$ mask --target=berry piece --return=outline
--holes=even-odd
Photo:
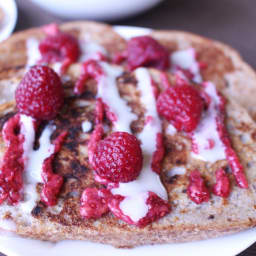
[[[140,37],[135,37],[128,41],[127,50],[127,59],[129,68],[133,70],[134,69],[138,67],[144,66],[145,67],[154,67],[163,70],[168,69],[170,65],[169,54],[167,50],[154,39],[152,37],[148,36],[138,36]]]
[[[195,88],[189,85],[184,84],[182,85],[177,85],[169,88],[159,95],[157,102],[157,109],[159,114],[173,124],[177,130],[181,131],[190,132],[194,130],[197,126],[200,120],[201,114],[203,110],[204,106],[204,102],[199,93]]]
[[[111,196],[112,196],[110,192],[109,191],[105,189],[88,188],[87,187],[82,194],[81,199],[80,213],[82,217],[89,219],[91,218],[96,219],[100,218],[101,216],[109,211],[108,205],[108,201]]]
[[[221,112],[220,113],[217,118],[217,122],[218,132],[220,137],[222,141],[225,146],[225,149],[226,157],[231,168],[233,174],[236,180],[237,185],[242,188],[248,188],[248,182],[244,169],[243,165],[242,165],[236,152],[232,147],[228,132],[225,125],[225,107],[226,101],[224,97],[219,94],[220,103],[219,108]]]
[[[61,149],[63,143],[68,133],[64,130],[54,141],[52,147],[53,145],[53,152],[49,157],[44,160],[42,168],[43,170],[41,174],[43,181],[44,185],[42,190],[41,193],[41,201],[45,203],[48,206],[53,206],[57,204],[58,196],[59,193],[61,189],[63,182],[63,178],[61,175],[53,173],[53,161],[56,155]]]
[[[94,153],[93,158],[93,166],[96,172],[100,177],[108,180],[112,182],[128,182],[136,179],[140,172],[142,167],[142,161],[143,159],[140,144],[136,137],[128,133],[124,132],[115,132],[103,140],[99,142]]]
[[[85,84],[89,79],[93,79],[99,83],[101,78],[104,76],[104,72],[102,68],[99,63],[95,60],[89,59],[89,60],[83,63],[81,69],[81,74],[75,85],[75,86],[74,90],[75,94],[80,95],[85,91]]]
[[[159,219],[163,217],[171,211],[171,208],[168,202],[159,197],[158,195],[152,192],[149,192],[149,196],[146,203],[149,207],[149,211],[148,211],[147,215],[138,222],[137,226],[142,227],[144,227],[149,224],[154,222]]]
[[[6,145],[6,149],[3,156],[1,160],[0,169],[0,205],[6,200],[8,200],[8,204],[13,205],[17,204],[22,199],[23,195],[22,193],[23,189],[23,173],[24,169],[23,150],[24,135],[18,131],[22,130],[21,129],[20,116],[21,115],[17,114],[12,117],[4,124],[2,132],[2,136],[4,141]]]
[[[59,76],[50,68],[46,66],[34,66],[27,72],[16,89],[15,96],[17,107],[20,113],[22,113],[40,120],[51,120],[56,116],[63,104],[64,98],[64,93],[62,85]]]
[[[213,193],[218,196],[223,197],[228,197],[230,193],[230,183],[227,175],[223,169],[222,168],[216,171],[216,183],[213,187]]]
[[[151,223],[163,217],[171,211],[171,208],[168,202],[160,198],[159,196],[152,192],[148,192],[148,197],[146,203],[147,204],[149,209],[145,217],[141,218],[137,222],[133,221],[130,217],[124,214],[120,207],[121,202],[124,200],[124,197],[119,195],[115,195],[108,203],[110,211],[118,218],[128,223],[128,224],[135,225],[141,228],[142,228]]]
[[[190,183],[187,190],[187,193],[190,199],[194,202],[198,204],[200,204],[204,202],[208,202],[210,197],[210,195],[209,191],[205,185],[203,178],[201,176],[199,171],[197,170],[195,170],[190,173],[190,178],[189,176]]]
[[[162,173],[161,172],[161,169],[162,161],[164,157],[165,151],[163,137],[164,136],[160,133],[157,134],[156,143],[156,150],[153,154],[153,158],[151,164],[151,166],[152,170],[158,174]]]
[[[61,32],[57,31],[59,32],[53,33],[51,33],[40,43],[39,48],[42,57],[41,62],[50,63],[58,61],[59,62],[63,62],[62,69],[62,73],[64,73],[67,67],[72,63],[76,62],[79,57],[80,51],[79,44],[76,38],[69,34]]]

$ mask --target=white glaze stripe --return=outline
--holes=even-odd
[[[190,49],[176,51],[173,53],[172,53],[170,57],[172,66],[172,71],[174,72],[178,70],[178,68],[179,68],[190,71],[194,76],[193,79],[193,81],[197,83],[201,83],[202,82],[202,78],[200,72],[200,68],[198,63],[196,59],[196,53],[194,49],[192,48],[188,48]]]
[[[35,38],[28,38],[26,42],[27,59],[27,63],[26,68],[27,70],[31,67],[37,64],[37,62],[41,59],[41,55],[39,49],[39,41]]]
[[[100,55],[107,56],[108,54],[105,48],[99,44],[98,44],[95,42],[89,40],[83,39],[79,41],[79,43],[81,51],[81,56],[80,54],[79,62],[84,62],[90,59],[98,60],[100,59]]]
[[[197,128],[192,136],[193,143],[197,145],[198,152],[192,152],[193,157],[201,160],[213,163],[219,160],[226,159],[225,151],[225,147],[220,138],[217,130],[217,126],[216,119],[219,114],[218,109],[218,105],[220,104],[220,100],[216,89],[214,84],[210,82],[205,82],[205,92],[210,96],[211,100],[210,104],[207,110],[204,114]],[[212,149],[209,142],[213,143]]]
[[[110,111],[115,114],[117,120],[113,124],[115,131],[119,131],[131,133],[130,125],[132,121],[137,119],[137,116],[133,113],[125,100],[121,98],[118,90],[116,81],[117,77],[121,75],[124,70],[120,67],[110,65],[104,62],[99,62],[103,70],[105,75],[101,76],[98,86],[98,92],[97,97],[102,99],[104,103],[108,106]]]
[[[43,131],[39,141],[40,146],[39,149],[35,150],[33,148],[35,137],[34,119],[31,117],[25,115],[21,115],[20,119],[21,125],[21,132],[24,136],[25,140],[23,144],[24,154],[23,152],[24,164],[25,168],[24,169],[24,201],[19,204],[20,209],[25,213],[30,213],[39,198],[38,199],[38,194],[36,191],[36,187],[37,183],[42,183],[43,181],[41,176],[43,164],[44,160],[48,158],[54,151],[54,145],[51,144],[50,138],[52,134],[55,129],[55,127],[51,125],[47,125]]]

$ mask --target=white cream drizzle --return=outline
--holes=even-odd
[[[89,132],[92,128],[92,123],[88,121],[83,121],[82,124],[82,131],[85,133]]]
[[[41,55],[39,49],[39,43],[38,39],[34,38],[28,38],[26,42],[27,57],[27,61],[26,70],[27,70],[31,67],[37,64],[37,62],[41,59]]]
[[[61,75],[61,71],[62,63],[60,62],[56,62],[52,64],[51,67],[58,75]]]
[[[51,135],[55,129],[55,127],[51,125],[47,125],[43,131],[41,136],[39,140],[40,147],[36,150],[33,149],[35,138],[34,118],[24,115],[20,115],[21,128],[21,132],[24,136],[25,140],[23,144],[24,154],[23,152],[24,164],[24,197],[24,201],[20,202],[19,206],[22,211],[26,213],[30,213],[34,207],[38,199],[38,195],[36,191],[36,187],[37,183],[42,183],[43,181],[41,176],[43,164],[44,160],[48,158],[54,151],[54,146],[50,140]]]
[[[134,72],[138,82],[137,86],[141,93],[141,101],[146,109],[146,116],[151,116],[152,118],[145,126],[142,131],[138,136],[141,142],[141,146],[143,154],[143,167],[139,176],[136,180],[126,183],[119,183],[119,187],[111,190],[114,195],[118,194],[123,196],[126,198],[120,203],[120,208],[124,214],[130,217],[135,222],[139,221],[141,218],[145,217],[150,207],[146,203],[149,191],[156,193],[160,197],[166,201],[168,198],[167,193],[160,179],[159,175],[154,172],[151,168],[152,157],[156,149],[157,134],[162,132],[161,122],[158,116],[155,99],[151,83],[151,78],[149,72],[144,68],[139,68]]]
[[[212,163],[222,159],[226,159],[225,151],[225,147],[220,138],[219,134],[217,130],[217,126],[216,119],[219,114],[218,111],[218,105],[220,104],[220,100],[216,90],[215,85],[211,82],[205,82],[205,92],[211,97],[211,102],[207,110],[204,114],[197,128],[193,133],[192,137],[194,142],[197,146],[198,150],[197,154],[193,152],[191,153],[192,157],[199,159],[203,161],[207,161]],[[213,140],[214,144],[213,148],[209,148],[209,140]]]
[[[102,54],[103,56],[107,56],[108,54],[105,48],[99,44],[93,41],[87,40],[80,40],[80,46],[81,54],[79,60],[79,62],[83,62],[88,60],[90,59],[99,60],[99,54]]]
[[[120,97],[116,82],[117,77],[121,75],[123,71],[122,67],[114,66],[104,62],[99,62],[105,74],[100,79],[98,86],[98,92],[97,97],[102,99],[105,104],[109,107],[109,110],[115,114],[117,121],[113,122],[114,130],[117,131],[127,132],[129,133],[131,132],[130,127],[131,122],[137,119],[137,116],[132,112],[130,107],[128,106],[126,101]]]
[[[167,127],[166,132],[167,134],[173,136],[177,133],[177,129],[171,124],[170,123]]]
[[[196,59],[196,53],[194,48],[188,48],[190,49],[176,51],[170,56],[172,67],[172,71],[174,71],[174,72],[178,70],[178,68],[181,68],[185,70],[189,70],[194,76],[193,79],[193,81],[197,83],[201,83],[202,82],[202,78],[200,72],[200,68],[198,63]]]
[[[177,175],[184,175],[186,172],[186,168],[182,166],[174,166],[172,169],[167,172],[167,176],[170,177]]]

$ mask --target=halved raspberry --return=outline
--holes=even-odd
[[[154,67],[163,70],[168,69],[170,65],[169,54],[169,52],[160,44],[154,39],[152,37],[148,36],[138,36],[140,37],[135,37],[128,41],[127,48],[127,57],[128,65],[132,70],[138,67],[144,66],[147,67]]]
[[[81,199],[81,203],[80,212],[81,216],[88,219],[91,218],[96,219],[101,217],[101,216],[109,211],[108,205],[108,201],[112,196],[110,192],[108,190],[104,189],[90,188],[86,188],[82,194]]]
[[[62,85],[59,76],[50,68],[46,66],[34,66],[27,72],[21,81],[16,90],[15,95],[16,102],[19,112],[33,117],[37,119],[44,120],[51,120],[56,116],[63,104],[64,98],[64,93]]]
[[[194,130],[197,126],[200,120],[201,116],[204,106],[204,102],[198,91],[193,87],[189,85],[184,84],[182,85],[177,85],[169,88],[159,95],[157,102],[157,108],[158,112],[161,116],[165,118],[180,131],[190,132]]]
[[[41,43],[40,41],[39,50],[40,52],[42,57],[41,62],[51,63],[54,62],[58,61],[59,62],[63,62],[62,68],[62,72],[63,74],[68,65],[77,61],[78,57],[79,57],[80,51],[78,40],[73,36],[69,34],[61,32],[58,31],[58,32],[54,34],[49,34]]]
[[[142,167],[142,161],[143,159],[140,144],[136,137],[128,133],[124,132],[114,132],[106,138],[99,142],[94,153],[92,161],[96,172],[100,177],[108,180],[112,182],[128,182],[136,179],[140,172]]]

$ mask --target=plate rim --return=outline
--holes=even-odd
[[[15,0],[10,0],[6,1],[2,1],[1,5],[0,6],[5,6],[9,9],[8,11],[10,15],[9,20],[10,18],[10,20],[6,26],[4,27],[2,31],[0,31],[0,42],[4,41],[6,39],[11,35],[15,28],[17,22],[18,16],[17,4]],[[5,7],[2,8],[5,9]],[[8,8],[9,7],[11,8]]]

